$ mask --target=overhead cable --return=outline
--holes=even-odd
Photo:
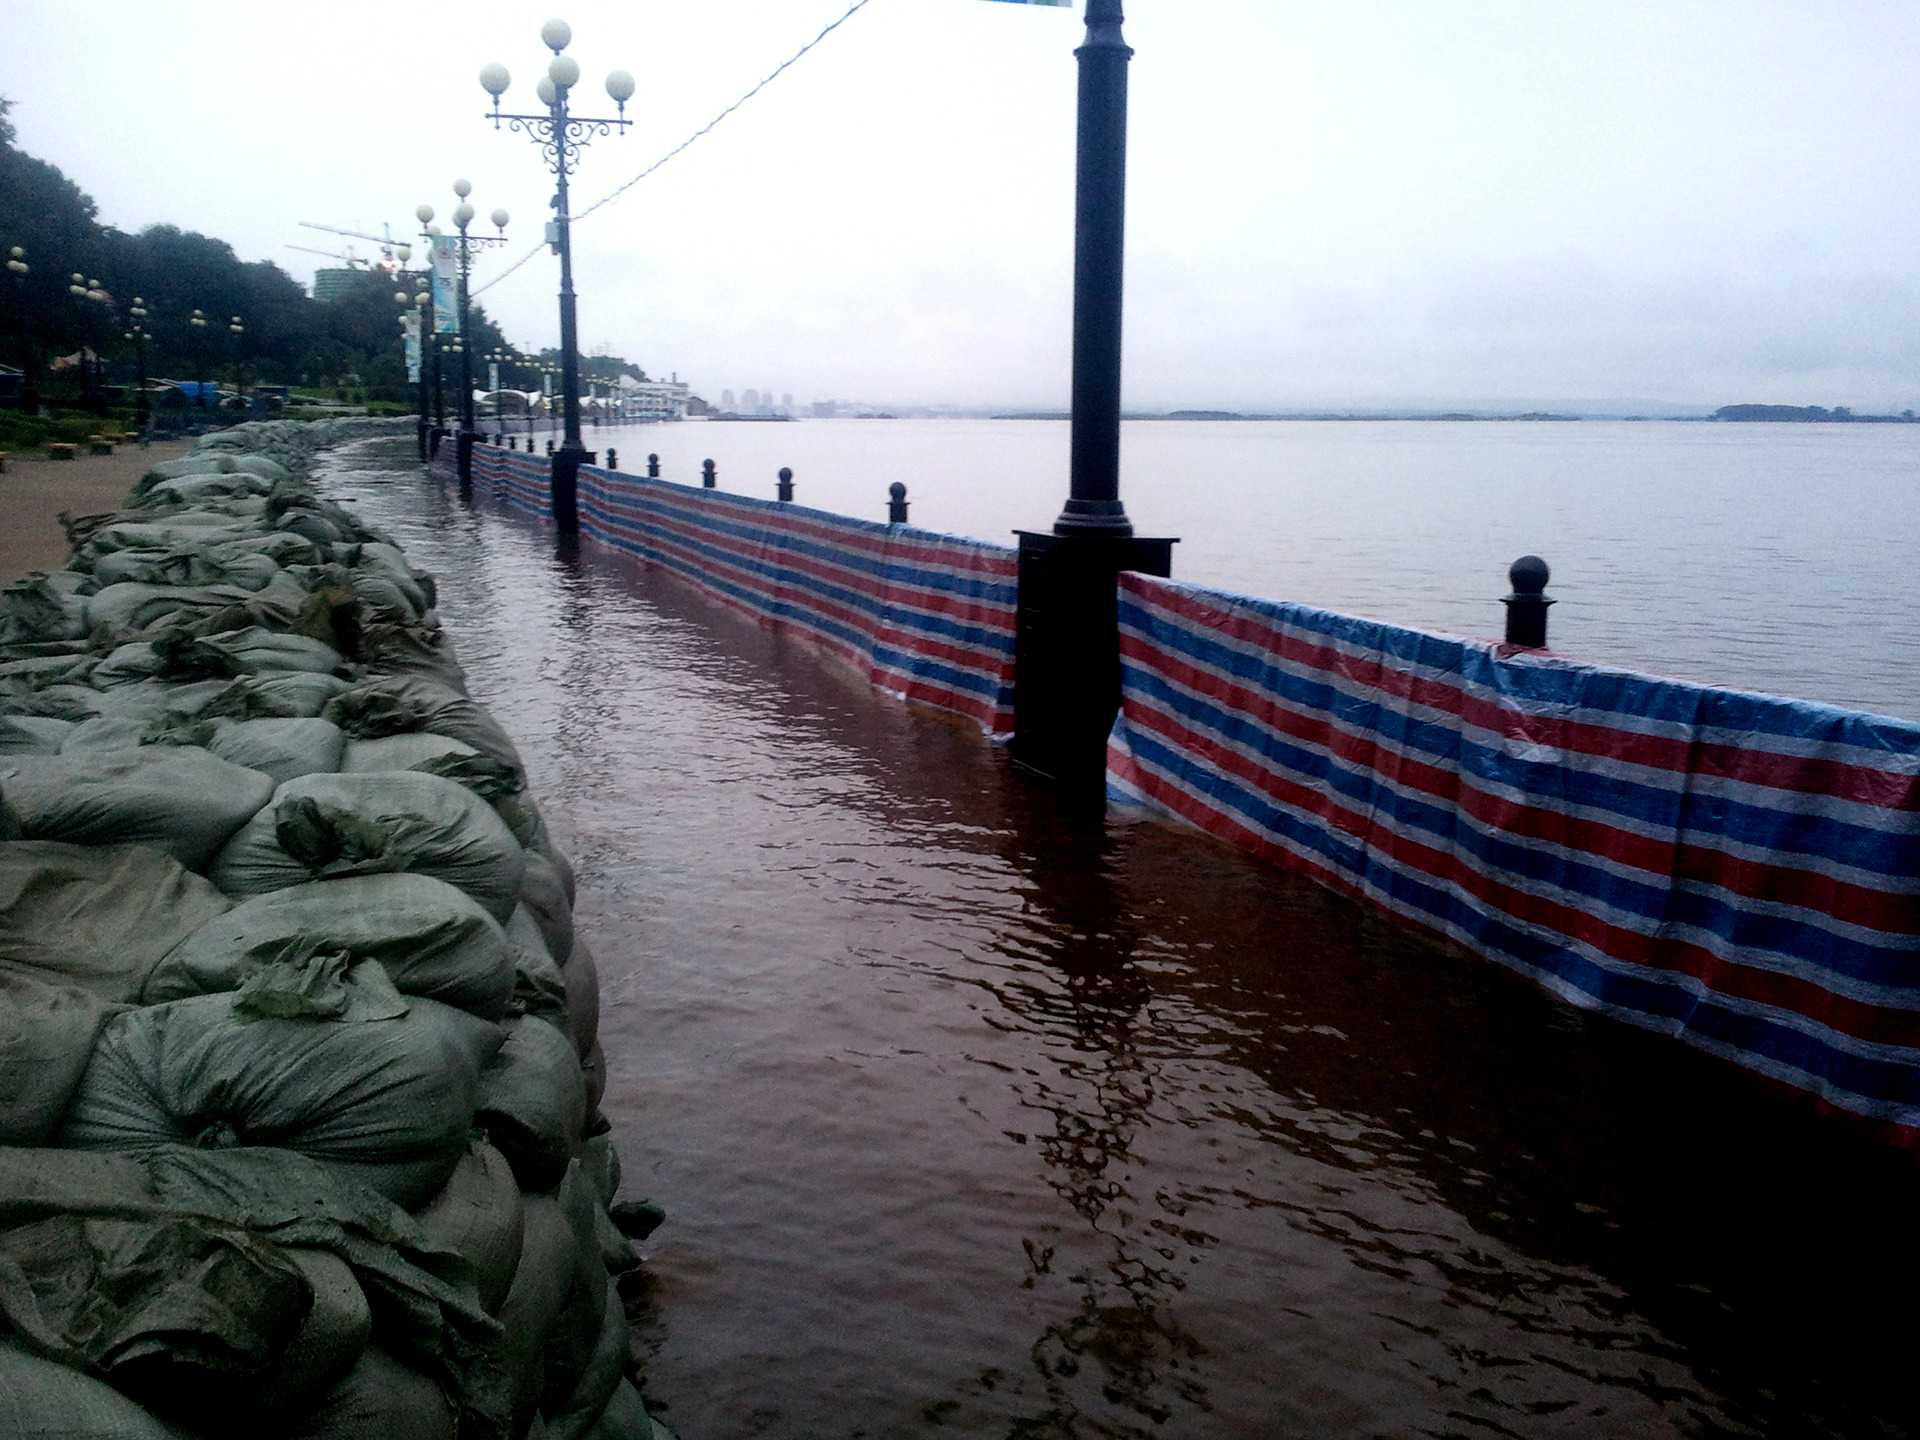
[[[856,0],[845,12],[826,26],[815,37],[719,114],[645,169],[579,213],[570,217],[570,223],[577,223],[624,194],[634,186],[654,173],[714,129],[723,121],[753,98],[859,11],[873,0]],[[543,241],[486,284],[471,292],[470,298],[476,298],[510,276],[547,246]]]

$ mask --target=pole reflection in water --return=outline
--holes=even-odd
[[[474,690],[519,740],[549,824],[580,870],[579,922],[601,965],[610,1118],[632,1196],[667,1204],[637,1311],[650,1391],[688,1436],[1895,1435],[1909,1424],[1902,1314],[1916,1277],[1911,1167],[1865,1154],[1730,1071],[1653,1039],[1592,1022],[1488,965],[1427,946],[1347,902],[1187,834],[1145,823],[1076,830],[967,726],[893,703],[816,653],[593,548],[556,558],[553,533],[347,456],[328,483],[440,577],[443,610]]]

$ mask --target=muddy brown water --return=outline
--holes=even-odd
[[[598,550],[569,555],[529,520],[465,507],[386,445],[335,456],[325,482],[431,569],[473,689],[520,741],[549,822],[580,868],[579,922],[600,963],[612,1130],[626,1162],[625,1192],[668,1207],[633,1305],[650,1398],[688,1440],[728,1437],[1784,1436],[1913,1432],[1914,1171],[1724,1065],[1573,1011],[1486,963],[1433,947],[1360,907],[1184,831],[1138,820],[1077,829],[977,731],[879,695],[827,657],[713,606],[679,581]]]

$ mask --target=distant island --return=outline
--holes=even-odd
[[[1736,404],[1719,407],[1712,415],[1714,420],[1740,422],[1863,423],[1914,423],[1917,415],[1910,408],[1897,415],[1857,415],[1848,407],[1797,406],[1770,404]]]

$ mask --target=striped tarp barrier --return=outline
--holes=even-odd
[[[484,489],[489,499],[505,507],[548,522],[552,521],[551,458],[507,449],[492,445],[476,445],[473,450],[473,479],[476,490]]]
[[[1124,703],[1108,747],[1109,794],[1185,821],[1436,931],[1532,978],[1565,1000],[1668,1035],[1814,1095],[1906,1146],[1920,1139],[1920,725],[1820,705],[1654,678],[1129,574],[1119,584]]]
[[[585,467],[580,470],[578,511],[582,535],[672,571],[718,600],[769,624],[798,631],[855,665],[876,685],[900,697],[967,715],[995,736],[1011,733],[1017,559],[1014,550],[911,528],[868,522],[810,509]]]

